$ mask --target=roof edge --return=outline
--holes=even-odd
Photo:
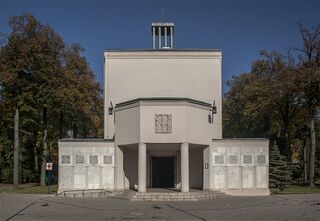
[[[269,141],[269,139],[267,138],[224,138],[220,139],[212,139],[212,141],[230,141],[243,140],[256,141],[260,140]]]
[[[176,97],[151,97],[149,98],[139,98],[123,102],[116,104],[115,108],[122,107],[132,104],[142,101],[163,101],[168,102],[185,101],[191,103],[197,104],[202,106],[211,107],[211,104],[201,101],[193,99],[187,98],[180,97],[182,98]]]
[[[76,138],[61,138],[63,139],[59,139],[58,142],[114,142],[114,139],[106,139],[100,138],[102,139],[96,138],[78,138],[80,139]]]
[[[212,52],[221,52],[221,49],[106,49],[105,52],[152,52],[168,52],[173,51],[180,52],[178,51],[185,52],[195,52],[199,51],[199,52],[203,51]]]

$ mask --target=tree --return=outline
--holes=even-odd
[[[283,188],[289,186],[291,182],[291,169],[287,162],[285,157],[280,154],[279,149],[277,144],[273,144],[270,148],[269,155],[269,183],[270,187],[281,188]]]
[[[17,188],[19,184],[19,154],[20,156],[19,145],[20,145],[19,142],[20,142],[19,137],[19,109],[16,109],[14,119],[14,169],[13,184],[14,188]]]
[[[317,145],[316,143],[317,137],[316,131],[319,127],[320,105],[320,28],[318,24],[317,28],[310,30],[301,26],[300,31],[303,42],[303,48],[298,50],[299,54],[293,54],[291,50],[286,53],[272,52],[261,51],[262,59],[253,62],[250,72],[241,74],[232,78],[228,83],[229,89],[224,98],[224,108],[223,112],[224,128],[224,136],[229,137],[267,137],[272,141],[276,141],[279,145],[281,154],[286,157],[288,161],[292,159],[293,153],[296,157],[299,153],[304,164],[304,181],[308,174],[310,185],[314,186],[316,166],[315,162]]]
[[[315,121],[320,105],[320,42],[320,24],[312,30],[300,25],[300,31],[301,37],[303,41],[303,49],[295,49],[303,53],[300,57],[300,66],[298,70],[300,77],[298,81],[298,86],[300,90],[300,95],[303,101],[304,108],[309,119],[310,135],[311,144],[310,151],[309,181],[310,186],[315,186],[315,177],[314,179],[315,171],[316,135],[315,126]]]
[[[301,105],[301,101],[297,95],[297,90],[294,84],[295,74],[292,70],[295,68],[291,57],[274,52],[270,53],[262,51],[263,59],[257,61],[252,64],[251,72],[242,74],[234,78],[228,82],[229,90],[225,95],[224,100],[224,132],[226,137],[267,137],[271,139],[276,139],[282,146],[282,150],[288,158],[291,153],[291,136],[295,119]]]
[[[12,154],[8,153],[7,145],[13,146],[13,114],[18,107],[20,114],[20,124],[21,176],[23,181],[32,181],[39,180],[37,174],[41,173],[41,183],[44,184],[45,178],[45,161],[56,160],[50,156],[57,156],[57,140],[64,137],[68,129],[74,128],[78,137],[97,137],[102,136],[103,109],[101,92],[101,88],[84,57],[80,56],[83,49],[77,44],[67,46],[59,35],[49,26],[43,24],[30,14],[24,14],[10,19],[11,32],[0,50],[0,108],[0,125],[9,125],[9,127],[2,127],[0,137],[0,158],[5,157],[6,161],[12,159]],[[13,165],[6,162],[0,163],[0,174],[6,177],[4,172]],[[42,163],[38,167],[38,161]]]

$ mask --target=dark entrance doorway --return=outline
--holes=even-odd
[[[152,157],[152,188],[173,188],[174,186],[174,157]]]

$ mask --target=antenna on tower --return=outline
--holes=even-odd
[[[164,7],[162,5],[162,23],[164,20]]]

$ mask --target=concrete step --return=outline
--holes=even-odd
[[[214,199],[220,197],[225,196],[225,194],[218,192],[200,192],[180,193],[155,193],[149,192],[151,193],[135,193],[137,194],[131,196],[130,199],[132,201],[192,201],[205,200]]]
[[[111,191],[100,189],[94,189],[90,190],[79,190],[65,191],[57,195],[59,197],[78,197],[99,198],[124,199],[134,201],[190,201],[207,200],[214,199],[220,197],[225,196],[225,194],[220,192],[202,191],[184,193],[178,192],[152,192],[140,193],[133,191]]]
[[[99,198],[110,197],[108,196],[113,196],[117,193],[113,192],[104,190],[98,190],[95,189],[91,190],[79,190],[65,191],[57,195],[59,197],[86,197]]]

